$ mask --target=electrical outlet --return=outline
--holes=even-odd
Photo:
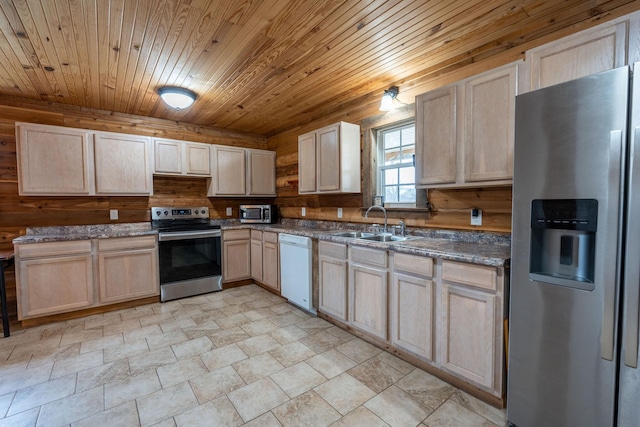
[[[302,217],[306,216],[306,207],[302,207],[301,210],[301,216],[304,216]]]
[[[110,220],[118,220],[119,216],[118,210],[116,209],[111,209],[110,212]]]
[[[231,207],[227,207],[226,210],[226,216],[232,216],[232,209]]]
[[[337,218],[342,218],[343,216],[343,210],[342,208],[338,208],[337,211]]]
[[[481,226],[482,224],[482,211],[481,209],[473,208],[471,211],[471,225]]]

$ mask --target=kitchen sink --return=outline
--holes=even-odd
[[[335,233],[332,235],[339,237],[361,238],[375,237],[373,233],[357,231],[345,231],[343,232]]]
[[[403,241],[407,240],[412,239],[412,237],[404,236],[399,236],[388,234],[379,234],[377,235],[363,236],[359,239],[367,240],[383,242],[390,242]]]

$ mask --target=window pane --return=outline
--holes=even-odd
[[[400,153],[400,149],[398,148],[397,148],[389,150],[385,150],[384,155],[384,165],[395,164],[400,163],[402,159],[401,160]]]
[[[401,134],[399,130],[395,130],[397,131],[392,131],[383,133],[384,149],[394,148],[395,147],[399,147],[400,143],[400,136]]]
[[[384,185],[389,185],[398,184],[398,169],[393,168],[395,169],[389,169],[384,171]]]
[[[414,184],[415,178],[415,168],[413,167],[405,167],[399,169],[399,176],[400,174],[399,183],[402,184]]]
[[[415,147],[416,146],[412,145],[407,147],[403,146],[402,149],[402,162],[412,162],[413,158],[413,156],[415,153]]]
[[[401,130],[402,136],[402,141],[403,145],[408,145],[415,144],[415,128],[416,127],[412,126]]]
[[[386,186],[384,190],[385,203],[397,203],[398,201],[398,188],[395,186]]]
[[[399,191],[399,202],[403,203],[414,202],[415,202],[416,198],[416,191],[414,186],[400,186]]]

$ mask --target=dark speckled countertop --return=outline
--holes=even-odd
[[[221,224],[222,230],[249,228],[299,235],[326,241],[387,250],[410,254],[506,268],[509,264],[510,252],[510,238],[508,234],[408,228],[407,232],[411,239],[399,242],[381,242],[345,237],[339,237],[334,234],[347,230],[369,230],[368,225],[364,224],[323,221],[316,221],[285,219],[280,223],[267,225],[249,224],[241,224],[234,220],[212,220],[212,223]],[[107,224],[76,226],[44,227],[32,227],[27,229],[27,234],[13,240],[13,244],[24,244],[61,241],[127,237],[158,234],[148,223],[133,223],[129,224]]]

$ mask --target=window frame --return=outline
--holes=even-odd
[[[404,162],[391,165],[383,165],[385,149],[384,142],[384,134],[399,130],[400,132],[405,128],[413,127],[415,136],[415,118],[409,119],[393,123],[373,129],[376,147],[376,160],[375,164],[376,172],[376,194],[385,196],[385,188],[391,185],[385,185],[384,174],[386,170],[397,170],[408,167],[413,167],[415,172],[415,156],[416,140],[414,135],[413,144],[404,145],[401,137],[398,147],[401,151],[405,147],[413,146],[414,152],[413,158],[411,162]],[[414,174],[413,186],[415,193],[415,197],[413,202],[395,202],[384,201],[384,206],[392,208],[396,207],[401,208],[415,208],[418,197]],[[401,185],[398,179],[398,183],[393,185],[397,187],[399,191]]]

